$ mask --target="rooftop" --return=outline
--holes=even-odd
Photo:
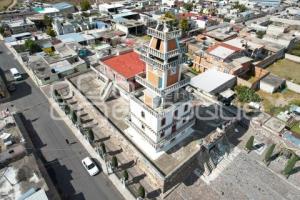
[[[117,72],[124,77],[128,79],[129,78],[133,77],[138,74],[144,71],[145,71],[145,63],[140,59],[138,54],[136,52],[132,51],[130,52],[124,53],[120,55],[114,56],[110,58],[101,61],[105,64],[112,69]]]
[[[225,59],[232,54],[236,52],[241,50],[241,49],[234,46],[229,45],[225,43],[221,43],[214,45],[208,48],[207,51],[210,54],[220,58]]]
[[[263,47],[265,46],[260,44],[259,44],[243,38],[234,38],[234,39],[226,41],[224,43],[235,47],[241,49],[245,49],[245,45],[249,46],[247,47],[253,50],[262,48]]]
[[[218,71],[214,69],[210,69],[212,70],[207,70],[207,71],[192,78],[190,84],[192,86],[198,89],[202,90],[206,92],[213,92],[215,89],[229,81],[236,78],[235,77],[235,76],[225,73]]]
[[[266,83],[264,84],[268,84],[276,87],[281,85],[284,81],[285,80],[281,78],[271,74],[268,75],[261,80],[261,82]]]
[[[66,2],[62,2],[54,4],[52,6],[57,9],[60,10],[73,7],[73,5]]]

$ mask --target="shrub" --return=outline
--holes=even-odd
[[[80,2],[80,6],[82,11],[86,11],[90,9],[91,7],[91,5],[89,1],[87,0],[83,0]]]
[[[289,176],[293,170],[296,163],[299,159],[299,157],[294,153],[290,159],[288,161],[283,171],[283,174],[287,176]]]
[[[49,26],[46,30],[46,32],[49,36],[54,38],[55,36],[56,38],[56,32],[50,27]]]
[[[101,150],[103,154],[106,154],[106,147],[104,143],[101,143],[100,146]]]
[[[91,142],[93,142],[95,138],[94,137],[94,133],[92,129],[90,128],[89,127],[87,134],[88,140]]]
[[[261,100],[260,96],[257,94],[256,94],[254,90],[249,88],[245,86],[241,86],[239,85],[235,87],[235,90],[237,94],[237,97],[240,102],[245,102],[243,103],[250,102],[260,102]]]
[[[124,170],[123,175],[124,180],[127,181],[128,181],[129,177],[129,175],[127,171],[128,170]]]
[[[140,186],[138,189],[138,197],[145,198],[145,190],[143,186]]]
[[[29,50],[30,53],[34,53],[42,51],[41,50],[40,46],[34,41],[30,39],[28,39],[24,42],[26,43],[24,44],[27,50]]]
[[[113,156],[112,159],[112,166],[113,168],[117,168],[118,166],[118,161],[116,156]]]
[[[273,145],[269,146],[265,155],[264,160],[266,163],[270,163],[269,162],[271,158],[276,145],[277,144],[271,144]]]
[[[75,125],[77,122],[78,118],[75,112],[76,111],[72,111],[71,118],[72,121]]]
[[[251,151],[253,147],[254,141],[254,136],[251,136],[248,140],[245,146],[245,148],[249,151]]]
[[[68,115],[70,114],[71,110],[68,104],[67,106],[66,104],[65,109],[65,114]]]
[[[262,39],[263,37],[266,33],[265,31],[257,31],[256,34],[257,38],[258,38]]]

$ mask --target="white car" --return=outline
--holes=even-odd
[[[15,80],[17,81],[22,80],[22,76],[19,72],[17,68],[12,68],[11,67],[10,72]]]
[[[82,163],[84,167],[88,172],[90,176],[93,176],[97,174],[98,172],[99,174],[99,168],[97,166],[90,157],[87,157],[83,159],[82,162]]]

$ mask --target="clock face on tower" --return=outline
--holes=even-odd
[[[176,74],[177,70],[177,68],[176,67],[172,67],[170,71],[171,73],[169,74],[173,75]]]

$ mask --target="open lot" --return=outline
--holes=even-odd
[[[263,99],[262,102],[264,109],[264,111],[272,115],[276,115],[283,111],[287,110],[290,104],[300,104],[300,94],[294,92],[286,89],[286,90],[272,94],[267,93],[262,91],[261,90],[257,92],[262,99]]]
[[[299,121],[297,122],[292,124],[291,128],[291,132],[292,130],[293,132],[298,134],[300,137],[300,122]]]
[[[281,59],[283,60],[279,60],[273,64],[268,67],[267,70],[274,74],[279,76],[288,80],[293,80],[295,83],[300,84],[300,64],[289,60],[287,59]]]
[[[0,11],[5,10],[11,3],[12,5],[13,0],[1,0],[0,3]]]

